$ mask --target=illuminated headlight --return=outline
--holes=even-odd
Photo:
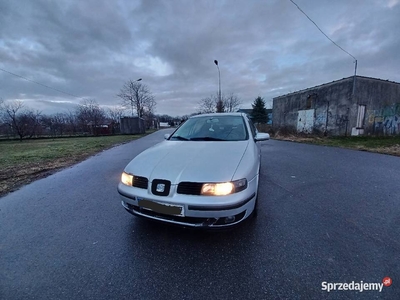
[[[204,195],[219,196],[228,195],[234,193],[239,192],[243,190],[247,187],[247,180],[245,179],[241,179],[236,181],[231,182],[219,183],[207,183],[203,184],[201,191],[201,194]]]
[[[124,172],[123,172],[121,176],[121,182],[126,185],[131,186],[132,186],[133,176],[133,175],[128,174]]]

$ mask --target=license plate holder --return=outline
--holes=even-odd
[[[172,204],[162,203],[155,201],[139,198],[137,198],[139,207],[158,213],[169,215],[178,216],[184,216],[184,208],[182,205]]]

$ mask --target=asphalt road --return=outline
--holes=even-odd
[[[396,157],[342,149],[270,140],[261,144],[263,154],[259,212],[256,218],[233,230],[220,232],[208,232],[188,230],[151,222],[130,216],[122,207],[116,189],[121,171],[130,159],[148,147],[162,140],[165,130],[101,153],[81,163],[38,181],[0,199],[0,299],[376,299],[400,299],[400,159]],[[322,291],[322,282],[335,283],[381,283],[385,276],[391,277],[394,284],[379,291]]]

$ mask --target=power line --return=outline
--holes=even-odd
[[[66,92],[63,91],[46,85],[35,81],[27,78],[25,77],[0,68],[0,70],[7,73],[12,75],[23,79],[36,84],[53,90],[64,94],[78,98],[83,98],[76,95]]]
[[[335,42],[322,31],[319,27],[304,11],[292,0],[290,0],[311,22],[312,22],[323,35],[335,45],[350,56],[355,60],[355,63],[357,63],[357,59],[355,57],[345,50]]]
[[[357,64],[357,60],[355,57],[345,50],[330,38],[322,31],[319,27],[303,10],[292,0],[290,0],[308,19],[312,22],[323,35],[335,45],[343,51],[354,59],[355,67],[353,83],[353,87],[352,94],[353,98],[355,96],[356,88],[356,82]]]

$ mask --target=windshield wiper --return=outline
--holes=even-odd
[[[211,137],[194,137],[196,138],[192,138],[189,140],[196,141],[226,141],[223,139]]]
[[[170,137],[172,138],[180,140],[187,141],[190,139],[180,136],[174,136]]]

